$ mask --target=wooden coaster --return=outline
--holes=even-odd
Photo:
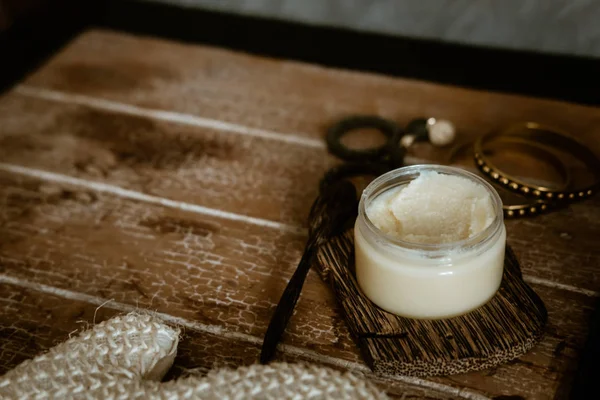
[[[489,368],[521,356],[535,345],[542,336],[547,319],[547,311],[541,299],[523,280],[518,262],[512,250],[507,246],[503,279],[500,289],[493,299],[483,306],[463,316],[439,320],[418,320],[400,317],[378,308],[360,290],[354,275],[354,255],[353,230],[351,229],[334,238],[320,248],[317,263],[323,279],[330,284],[343,310],[347,324],[359,346],[365,360],[376,373],[419,376],[449,375]]]

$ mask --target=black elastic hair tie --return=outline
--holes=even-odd
[[[376,116],[351,116],[341,120],[333,125],[327,132],[326,139],[328,150],[333,154],[345,161],[354,162],[372,162],[384,160],[390,153],[390,142],[401,128],[392,121]],[[363,149],[351,149],[341,143],[341,138],[353,129],[370,128],[379,130],[386,138],[386,143],[378,147]]]

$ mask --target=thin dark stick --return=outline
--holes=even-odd
[[[269,362],[273,359],[277,345],[281,338],[290,319],[301,292],[304,283],[309,270],[315,258],[316,250],[314,243],[310,243],[306,247],[305,251],[297,268],[285,289],[282,295],[268,327],[263,344],[260,356],[260,361],[263,365]]]
[[[348,222],[355,221],[358,203],[354,185],[348,181],[331,182],[331,185],[324,187],[312,206],[309,217],[309,238],[304,253],[298,266],[283,293],[267,329],[260,356],[260,362],[264,364],[269,362],[273,359],[277,346],[290,319],[301,292],[304,282],[312,264],[316,261],[316,255],[319,247],[331,237],[342,233],[347,226]]]

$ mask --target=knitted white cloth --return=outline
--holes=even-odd
[[[180,330],[168,326],[149,315],[132,313],[108,320],[51,349],[46,353],[23,363],[0,378],[0,399],[304,399],[386,399],[386,395],[371,384],[349,373],[342,373],[327,368],[297,364],[274,364],[267,366],[255,365],[234,370],[224,369],[213,371],[203,377],[189,377],[165,383],[159,382],[172,364],[176,354]]]

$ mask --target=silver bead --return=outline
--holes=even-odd
[[[409,147],[413,144],[415,140],[415,136],[413,135],[405,135],[400,139],[400,143],[404,148],[408,148]]]
[[[453,142],[455,138],[456,132],[454,125],[450,121],[433,118],[429,118],[427,121],[427,126],[429,137],[430,142],[436,146],[445,146]]]

